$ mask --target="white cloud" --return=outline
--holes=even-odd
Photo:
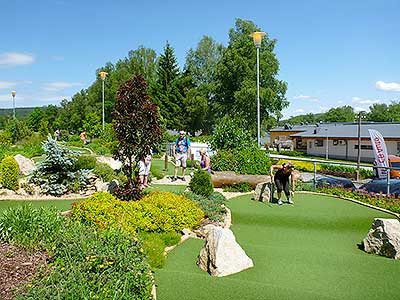
[[[295,113],[300,114],[304,113],[306,111],[303,109],[298,109],[294,111]]]
[[[304,95],[297,95],[299,96],[294,96],[293,99],[300,100],[307,100],[311,102],[319,102],[321,101],[317,98],[312,96]]]
[[[389,91],[393,91],[400,92],[400,83],[396,83],[394,82],[390,83],[386,83],[382,81],[377,81],[375,85],[376,88],[380,90]]]
[[[358,97],[353,97],[352,100],[353,103],[362,104],[370,104],[379,103],[382,101],[380,100],[376,100],[366,99]]]
[[[8,89],[13,87],[17,85],[16,84],[15,82],[5,81],[0,81],[0,89]]]
[[[6,53],[0,54],[0,67],[8,67],[12,66],[23,65],[32,64],[35,60],[33,56],[29,54],[19,53],[14,52],[12,53]]]
[[[49,91],[57,91],[69,88],[74,87],[82,86],[82,84],[77,82],[65,82],[61,81],[59,82],[54,82],[46,84],[43,87],[44,90]]]

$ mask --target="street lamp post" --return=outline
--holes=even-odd
[[[325,131],[326,129],[326,148],[325,146],[326,154],[326,160],[328,160],[329,149],[328,146],[329,141],[328,136],[328,130],[326,127]]]
[[[12,91],[11,94],[13,98],[13,115],[14,119],[16,118],[15,103],[15,101],[16,91]]]
[[[360,179],[360,168],[361,150],[361,121],[363,113],[363,111],[360,111],[358,115],[358,143],[357,160],[357,164],[356,177],[356,181],[359,181]]]
[[[103,71],[99,73],[99,74],[102,80],[102,129],[104,133],[105,127],[105,114],[104,93],[104,85],[106,77],[108,74],[109,73]]]
[[[260,146],[260,108],[259,89],[259,50],[261,46],[261,44],[262,38],[267,34],[264,32],[254,32],[250,35],[253,39],[254,45],[256,46],[257,54],[257,145]]]

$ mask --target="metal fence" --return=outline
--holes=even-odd
[[[317,179],[317,164],[325,164],[334,165],[349,166],[357,168],[357,172],[359,168],[374,169],[378,169],[378,167],[369,165],[365,164],[361,164],[332,161],[328,160],[314,159],[300,157],[280,155],[274,154],[269,154],[270,159],[271,158],[288,160],[297,161],[303,161],[313,163],[314,168],[313,169],[313,175],[314,189],[316,189]],[[386,194],[390,196],[390,170],[395,169],[397,168],[389,167],[379,167],[381,169],[386,169],[387,176],[386,181]]]

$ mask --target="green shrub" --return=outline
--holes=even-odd
[[[169,232],[173,231],[178,232],[185,228],[189,228],[190,229],[199,226],[204,214],[202,210],[194,203],[186,197],[181,195],[180,196],[170,192],[160,192],[156,191],[147,195],[139,202],[140,208],[141,221],[140,228],[146,231]]]
[[[154,268],[161,268],[165,265],[165,260],[164,249],[168,246],[176,245],[180,240],[180,235],[175,232],[164,232],[160,233],[152,232],[140,232],[139,235],[140,239],[142,240],[148,262]]]
[[[94,169],[96,165],[96,159],[94,156],[82,155],[83,156],[78,156],[77,159],[74,164],[73,168],[74,170],[87,169]]]
[[[226,209],[222,205],[225,203],[226,199],[221,193],[215,192],[207,197],[190,192],[185,192],[184,195],[190,199],[198,205],[209,219],[215,221],[223,221],[223,217],[226,213]]]
[[[53,262],[46,272],[40,273],[27,289],[24,298],[29,299],[146,299],[151,299],[152,278],[150,268],[146,261],[143,246],[139,240],[118,230],[110,229],[99,232],[75,222],[68,222],[64,229],[60,234],[50,252]]]
[[[3,241],[14,244],[27,249],[43,249],[55,240],[59,232],[62,225],[63,219],[55,208],[41,207],[36,209],[30,204],[6,209],[0,216],[0,239]]]
[[[135,234],[137,230],[153,232],[179,232],[184,228],[193,228],[199,226],[204,214],[197,205],[185,197],[168,192],[153,192],[148,194],[139,201],[129,202],[118,200],[113,196],[104,192],[98,192],[91,197],[73,206],[73,218],[81,221],[87,224],[91,224],[103,229],[108,228],[119,228],[128,233]]]
[[[78,145],[82,146],[82,141],[79,136],[80,135],[70,135],[68,138],[68,142],[77,142],[81,143]]]
[[[108,164],[104,163],[97,162],[94,168],[93,173],[95,174],[105,182],[109,182],[115,178],[116,178],[114,171]]]
[[[190,190],[196,194],[206,196],[208,196],[212,194],[214,190],[212,182],[210,173],[206,171],[202,170],[197,170],[199,171],[194,172],[194,175],[189,184],[189,186]]]
[[[229,117],[224,117],[217,125],[215,131],[210,142],[211,144],[211,148],[217,151],[224,150],[241,149],[255,146],[255,143],[251,135],[248,131],[244,129],[240,121],[233,119]]]
[[[0,184],[5,188],[16,191],[19,187],[19,168],[18,164],[14,158],[10,156],[5,156],[2,160],[0,164]]]
[[[331,175],[350,178],[355,178],[356,176],[356,172],[357,168],[355,167],[349,166],[333,165],[325,164],[321,164],[321,165],[320,169],[321,173]],[[361,178],[366,178],[373,177],[373,171],[362,168],[360,168],[360,174]]]
[[[224,192],[249,192],[253,190],[252,186],[249,183],[245,182],[241,182],[234,184],[230,186],[222,186]]]
[[[288,156],[300,157],[304,157],[307,155],[303,152],[299,151],[292,151],[283,150],[279,151],[269,151],[269,153],[274,154],[276,154]]]
[[[271,160],[266,152],[262,150],[257,147],[253,147],[240,150],[224,150],[218,151],[215,155],[211,156],[211,165],[213,170],[218,171],[232,171],[238,174],[269,174],[271,164]]]

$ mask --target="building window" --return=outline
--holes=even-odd
[[[372,145],[361,145],[361,150],[373,150]],[[356,145],[355,144],[354,149],[358,149],[358,145]]]
[[[315,146],[318,147],[323,147],[323,140],[315,140],[314,143]]]
[[[397,142],[397,151],[400,151],[400,142]]]
[[[309,148],[312,148],[312,143],[313,142],[309,141]]]

